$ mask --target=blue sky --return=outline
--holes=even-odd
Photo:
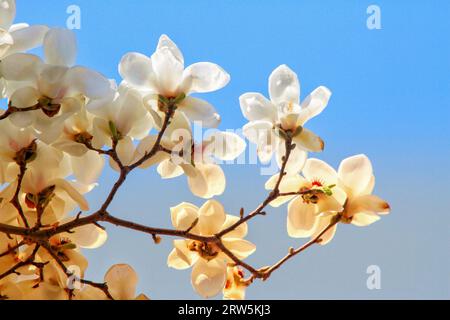
[[[391,202],[392,214],[368,228],[341,225],[333,242],[325,247],[316,247],[287,264],[266,283],[258,283],[248,289],[248,298],[300,299],[309,298],[449,298],[450,279],[449,232],[450,198],[447,194],[450,177],[450,94],[450,23],[448,17],[450,1],[369,1],[359,0],[337,1],[266,1],[246,0],[210,1],[76,0],[44,1],[18,0],[17,22],[25,21],[31,24],[45,23],[51,26],[65,26],[68,5],[78,5],[81,9],[81,30],[77,30],[79,49],[78,63],[95,69],[118,81],[117,64],[124,53],[134,51],[151,54],[161,33],[167,33],[182,49],[187,64],[200,61],[212,61],[224,67],[231,75],[231,82],[226,88],[205,97],[216,106],[223,118],[221,129],[238,128],[246,123],[240,112],[238,97],[244,92],[255,91],[267,94],[267,79],[272,70],[280,64],[288,64],[301,77],[303,98],[318,85],[325,85],[334,92],[328,107],[321,115],[310,122],[309,127],[326,141],[326,149],[322,154],[312,155],[337,166],[344,157],[363,152],[371,158],[377,179],[376,193]],[[166,258],[171,249],[171,239],[165,237],[161,245],[155,246],[149,237],[110,227],[108,243],[99,250],[85,252],[90,259],[89,277],[100,280],[111,263],[129,262],[140,274],[139,289],[155,299],[197,299],[190,286],[190,271],[182,272],[166,268]],[[170,227],[168,208],[186,200],[199,205],[204,201],[191,195],[183,178],[163,182],[152,169],[132,175],[112,206],[112,212],[119,216],[155,226]],[[249,239],[258,244],[258,250],[248,261],[261,266],[270,264],[286,253],[288,246],[298,246],[300,241],[288,238],[285,229],[286,210],[282,209],[254,221],[250,227]],[[237,214],[240,207],[253,208],[264,198],[264,180],[256,165],[225,166],[228,182],[227,190],[220,198],[229,213]],[[100,188],[89,195],[93,208],[102,201],[115,175],[107,169],[100,182]],[[367,7],[376,3],[381,9],[382,30],[370,30],[366,27]],[[378,264],[382,273],[382,290],[368,290],[366,268]]]

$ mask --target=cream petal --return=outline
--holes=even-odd
[[[362,212],[356,213],[358,214],[353,215],[353,218],[351,222],[353,225],[360,226],[360,227],[367,226],[381,219],[379,215]]]
[[[233,160],[235,159],[245,151],[246,145],[245,141],[236,134],[235,133],[218,131],[214,133],[207,137],[203,143],[204,153],[213,155],[218,159],[226,161]]]
[[[78,182],[85,184],[91,184],[97,181],[101,173],[104,166],[105,161],[103,156],[99,155],[97,152],[89,150],[83,156],[79,157],[71,157],[71,162],[74,176],[75,176]]]
[[[37,104],[40,97],[40,92],[33,87],[31,87],[27,86],[19,89],[14,92],[11,97],[10,100],[12,106],[18,108],[25,108],[33,106]]]
[[[302,172],[306,179],[312,181],[318,179],[323,182],[327,185],[336,185],[338,180],[337,176],[337,172],[329,165],[325,162],[321,160],[313,158],[309,158],[306,162]]]
[[[277,110],[275,106],[272,102],[267,99],[259,93],[251,93],[242,94],[239,99],[242,113],[243,113],[244,117],[250,121],[263,120],[269,121],[273,123],[277,121]]]
[[[174,207],[170,208],[172,224],[176,230],[186,230],[192,226],[196,219],[199,217],[198,212],[199,208],[195,205],[188,203],[184,202]]]
[[[287,163],[285,168],[285,172],[289,175],[293,175],[298,173],[302,170],[307,159],[307,152],[301,148],[297,145],[291,152]],[[278,144],[277,153],[277,162],[280,169],[282,165],[282,160],[286,153],[285,143],[282,141]]]
[[[318,223],[319,218],[317,216],[316,207],[312,204],[304,204],[302,197],[298,197],[289,203],[288,208],[287,229],[289,236],[297,238],[305,237],[309,237],[313,234],[316,227]]]
[[[310,238],[314,238],[316,237],[327,227],[331,224],[332,219],[334,219],[334,215],[328,215],[324,216],[319,216],[318,221],[314,234]],[[321,236],[319,240],[320,240],[319,244],[321,245],[325,245],[329,243],[333,238],[335,234],[337,227],[337,225],[335,225],[332,227]]]
[[[226,86],[230,80],[230,75],[218,65],[213,63],[207,62],[201,62],[190,65],[186,68],[183,73],[183,85],[189,88],[186,93],[202,93],[215,91],[220,89]]]
[[[83,67],[77,66],[76,67],[70,68],[67,73],[64,81],[70,90],[72,94],[80,93],[86,96],[91,99],[101,99],[110,96],[114,94],[110,81],[98,72]]]
[[[374,213],[383,214],[388,214],[390,210],[389,204],[385,201],[377,196],[373,195],[364,195],[362,196],[358,196],[352,199],[347,203],[346,207],[346,211],[349,216],[353,216],[360,212]]]
[[[117,154],[119,158],[124,165],[131,165],[134,159],[135,147],[131,138],[129,137],[125,137],[119,141],[116,148]]]
[[[193,287],[198,294],[205,298],[209,298],[214,296],[221,292],[225,285],[226,277],[226,264],[222,260],[214,259],[208,262],[203,259],[199,259],[194,266],[192,271],[192,275],[191,279]]]
[[[135,52],[131,52],[123,56],[119,64],[119,72],[121,76],[127,83],[140,89],[147,90],[155,90],[154,77],[154,73],[151,59],[145,55]]]
[[[324,142],[321,138],[311,131],[305,128],[303,128],[300,134],[294,137],[293,141],[297,146],[302,148],[308,151],[315,152],[320,152],[324,150]]]
[[[13,22],[15,18],[16,12],[16,7],[15,0],[1,0],[0,3],[0,28],[7,30],[9,29]]]
[[[284,176],[280,183],[279,188],[280,193],[287,193],[299,191],[306,182],[301,176],[297,175],[288,175]],[[295,197],[296,196],[281,196],[271,202],[270,201],[270,205],[274,207],[278,207]],[[279,178],[279,174],[273,176],[266,182],[265,186],[266,190],[273,190]]]
[[[195,263],[196,263],[199,257],[197,254],[189,250],[187,246],[188,240],[173,240],[174,248],[171,252],[168,257],[167,263],[169,267],[179,270],[183,270],[189,268]]]
[[[43,46],[45,58],[46,62],[50,64],[70,67],[74,65],[76,61],[77,49],[76,37],[74,32],[70,30],[66,29],[58,28],[54,28],[49,30],[46,34],[43,42]]]
[[[10,49],[9,54],[27,51],[34,48],[40,46],[43,42],[44,37],[48,30],[48,27],[41,25],[35,25],[29,27],[21,28],[11,32],[11,36],[12,36],[14,40],[14,44]]]
[[[307,121],[321,113],[326,107],[331,96],[331,91],[327,88],[323,86],[320,86],[313,91],[301,104],[301,110],[299,116],[300,125],[304,125]]]
[[[200,208],[198,212],[199,220],[197,225],[201,234],[204,235],[213,235],[221,231],[223,225],[226,219],[226,215],[223,207],[221,203],[215,200],[209,200],[203,204]]]
[[[135,294],[136,288],[138,281],[138,276],[134,269],[130,266],[126,264],[116,264],[109,269],[105,275],[104,281],[107,283],[109,291],[115,300],[131,300],[135,298]]]
[[[360,154],[348,158],[342,161],[339,167],[338,171],[338,175],[340,179],[343,184],[347,189],[351,190],[351,195],[354,196],[361,194],[367,187],[370,183],[372,179],[373,172],[371,163],[367,156]]]
[[[2,59],[0,63],[0,75],[7,80],[18,81],[35,81],[38,75],[40,69],[42,68],[43,64],[42,60],[37,56],[29,54],[17,53],[6,57]]]
[[[188,182],[190,189],[194,195],[206,199],[213,197],[213,196],[222,194],[224,192],[226,183],[225,176],[220,166],[213,164],[196,164],[195,176],[188,175]]]
[[[238,226],[238,227],[226,234],[227,239],[228,238],[243,238],[247,235],[248,229],[247,223],[243,223]],[[224,230],[238,222],[240,219],[239,217],[231,215],[226,215],[226,218],[224,223],[221,229]]]
[[[79,205],[81,210],[85,211],[89,210],[89,206],[86,200],[71,184],[71,183],[63,179],[58,178],[48,184],[50,185],[54,184],[57,187],[66,192],[68,196],[74,200]]]
[[[209,128],[216,128],[220,124],[221,118],[214,107],[210,104],[204,100],[192,97],[186,97],[179,105],[179,110],[186,114],[187,117],[193,122],[198,122],[201,126]]]
[[[163,179],[169,179],[177,177],[183,174],[184,170],[183,172],[183,168],[173,163],[170,159],[166,159],[159,164],[157,168],[157,171]]]
[[[81,227],[76,228],[72,230],[71,229],[72,233],[64,233],[64,236],[70,239],[73,243],[77,244],[81,248],[93,249],[101,247],[105,243],[107,239],[107,232],[104,230],[93,224],[89,224]]]
[[[271,160],[273,153],[273,148],[275,144],[275,137],[272,130],[273,126],[272,122],[261,120],[250,122],[243,127],[243,135],[251,142],[257,145],[257,153],[259,158],[261,162],[265,163]]]
[[[271,100],[276,103],[289,102],[293,102],[299,105],[300,89],[300,84],[297,75],[286,65],[281,65],[272,72],[269,78],[269,91]]]
[[[252,243],[246,240],[233,238],[229,238],[227,234],[222,240],[225,247],[231,251],[234,255],[240,259],[244,259],[256,251],[256,246]]]

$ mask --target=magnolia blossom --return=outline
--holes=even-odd
[[[191,121],[200,121],[205,127],[217,127],[220,122],[220,117],[213,106],[205,101],[188,95],[192,93],[202,93],[215,91],[222,88],[229,82],[230,76],[218,65],[207,62],[195,63],[185,68],[183,55],[174,42],[167,35],[161,35],[155,52],[150,58],[142,54],[134,52],[126,54],[122,59],[119,65],[119,72],[126,84],[142,91],[146,96],[145,100],[150,111],[154,118],[156,124],[160,123],[161,111],[158,105],[158,97],[162,96],[168,99],[183,96],[184,98],[177,104],[178,110],[186,114]]]
[[[225,286],[223,290],[223,295],[224,299],[231,300],[245,300],[245,291],[248,286],[248,282],[244,280],[244,274],[241,268],[234,266],[228,266],[227,271],[227,278]]]
[[[372,194],[375,181],[370,160],[364,155],[356,155],[342,161],[337,172],[323,161],[316,159],[308,159],[303,171],[306,181],[302,178],[296,178],[300,183],[296,185],[290,182],[286,183],[286,192],[305,190],[322,190],[313,197],[309,196],[297,196],[290,203],[288,209],[288,233],[294,237],[310,237],[314,238],[323,230],[339,215],[340,222],[353,224],[359,226],[366,226],[380,219],[379,214],[388,214],[390,209],[389,204],[380,198]],[[327,244],[334,236],[336,229],[336,224],[322,235],[320,244]],[[332,195],[327,195],[328,191]]]
[[[24,23],[13,24],[16,14],[16,0],[0,0],[0,60],[11,54],[19,52],[23,52],[41,45],[44,37],[48,29],[46,26],[37,25],[35,26],[29,26],[28,24]]]
[[[243,127],[245,137],[258,146],[258,156],[262,162],[268,162],[276,152],[278,164],[282,164],[282,159],[285,154],[285,136],[290,135],[295,146],[291,153],[286,169],[288,173],[298,173],[302,168],[307,157],[307,151],[318,152],[322,151],[324,147],[324,141],[312,132],[304,127],[307,121],[321,113],[328,103],[331,93],[326,87],[321,86],[316,89],[300,104],[300,84],[296,74],[285,65],[281,65],[273,71],[269,78],[269,87],[270,101],[258,93],[246,93],[240,97],[240,102],[242,113],[250,122]]]
[[[168,258],[168,265],[173,268],[182,270],[193,266],[191,279],[193,287],[197,293],[206,298],[216,296],[224,287],[226,282],[227,272],[227,263],[232,263],[231,259],[226,255],[222,251],[216,243],[212,242],[208,243],[189,239],[173,240],[174,248]],[[199,208],[192,204],[188,203],[182,203],[175,207],[171,208],[171,216],[174,227],[178,230],[186,230],[191,229],[191,233],[203,236],[211,236],[230,226],[239,220],[239,217],[228,215],[226,214],[222,205],[218,202],[214,200],[209,200],[203,206]],[[247,225],[244,223],[232,231],[224,235],[221,240],[225,247],[240,259],[244,259],[254,252],[256,248],[255,245],[243,239],[247,233]]]
[[[30,108],[35,109],[25,112],[15,112],[9,117],[15,125],[23,128],[32,125],[37,131],[41,140],[50,143],[57,139],[63,130],[64,121],[81,109],[85,103],[85,99],[101,99],[112,94],[109,81],[98,73],[83,67],[73,66],[76,54],[75,38],[71,30],[53,29],[46,34],[44,41],[45,63],[38,56],[18,53],[7,57],[0,62],[0,73],[8,82],[8,93],[10,107],[19,109]]]

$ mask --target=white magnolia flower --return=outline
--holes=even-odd
[[[207,62],[195,63],[184,69],[184,59],[182,54],[176,45],[167,35],[162,35],[159,40],[155,53],[150,58],[142,54],[134,52],[126,54],[122,59],[119,66],[119,72],[127,85],[134,87],[145,93],[150,95],[145,99],[151,112],[154,117],[159,118],[158,111],[158,96],[160,95],[168,99],[186,95],[186,97],[177,105],[179,110],[185,113],[191,121],[201,121],[204,126],[209,127],[217,127],[220,122],[220,117],[216,112],[214,107],[206,101],[189,96],[188,95],[192,93],[201,93],[210,92],[223,88],[229,81],[230,77],[221,67],[215,64]],[[161,122],[156,119],[155,123]]]
[[[311,204],[311,199],[298,197],[291,202],[289,206],[288,231],[291,236],[298,237],[309,237],[314,238],[335,219],[336,215],[340,215],[340,222],[353,224],[359,226],[366,226],[380,219],[379,214],[388,214],[390,209],[389,204],[372,193],[375,181],[370,160],[364,155],[356,155],[342,161],[337,172],[323,161],[309,158],[303,170],[305,177],[319,182],[324,186],[337,185],[331,189],[332,197],[327,197],[328,201],[322,201],[323,197],[316,199],[318,204]],[[320,244],[327,244],[334,236],[336,229],[336,224],[322,235]]]
[[[168,265],[173,268],[182,270],[193,266],[191,279],[192,284],[197,293],[206,298],[216,296],[224,287],[226,282],[227,270],[227,263],[232,263],[231,259],[223,253],[219,247],[213,243],[205,243],[193,240],[185,239],[181,240],[174,240],[174,248],[168,258]],[[182,203],[175,207],[171,208],[171,216],[174,227],[178,230],[187,230],[191,227],[191,233],[203,236],[211,236],[230,226],[239,220],[239,217],[228,215],[226,214],[222,205],[218,202],[214,200],[209,200],[203,206],[199,208],[192,204],[188,203]],[[247,233],[247,225],[244,223],[229,233],[222,237],[223,244],[235,255],[240,259],[244,259],[254,252],[256,248],[255,245],[243,239]]]
[[[22,52],[32,49],[41,45],[44,37],[49,27],[39,25],[33,26],[29,26],[28,24],[24,23],[13,24],[16,14],[16,0],[0,0],[0,60],[13,53]]]
[[[39,134],[39,138],[48,143],[54,142],[59,136],[63,130],[65,121],[82,108],[85,103],[85,99],[102,99],[111,95],[112,91],[108,80],[98,73],[83,67],[73,65],[76,54],[75,38],[71,31],[60,29],[52,29],[47,34],[44,41],[44,50],[47,63],[44,63],[38,56],[20,53],[8,56],[0,62],[0,73],[5,79],[15,84],[7,87],[10,106],[18,109],[33,108],[37,109],[25,112],[15,112],[9,117],[16,126],[22,127],[33,126]]]
[[[227,271],[227,278],[225,286],[223,290],[223,295],[224,299],[229,300],[244,300],[245,296],[246,288],[248,287],[248,283],[244,279],[244,274],[241,268],[234,266],[228,266]]]
[[[258,146],[258,156],[263,163],[270,160],[275,151],[278,163],[281,164],[282,158],[286,153],[284,135],[290,134],[296,147],[292,151],[286,170],[290,174],[299,172],[302,168],[307,157],[307,151],[318,152],[323,150],[324,146],[322,139],[304,127],[307,121],[321,113],[328,103],[331,93],[326,87],[321,86],[316,89],[300,104],[300,84],[296,74],[285,65],[281,65],[273,71],[269,78],[269,87],[270,101],[258,93],[246,93],[240,97],[240,102],[242,113],[250,122],[244,126],[244,135],[252,142]]]
[[[126,137],[139,140],[143,139],[149,132],[153,125],[151,118],[144,106],[140,93],[135,90],[122,85],[118,89],[115,95],[109,99],[98,100],[90,102],[87,106],[89,112],[95,115],[93,126],[93,134],[92,145],[97,148],[101,148],[105,145],[112,146],[112,135],[115,134],[117,138],[122,139]]]

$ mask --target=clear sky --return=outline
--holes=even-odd
[[[244,92],[255,91],[267,94],[267,79],[273,68],[285,63],[298,73],[302,84],[302,98],[317,86],[325,85],[333,91],[332,99],[323,114],[311,121],[309,127],[326,141],[326,150],[316,156],[337,166],[342,158],[363,152],[371,158],[377,179],[375,193],[391,202],[392,214],[369,227],[339,226],[335,239],[325,247],[314,247],[284,266],[265,283],[258,282],[248,289],[248,298],[291,299],[320,298],[450,298],[450,190],[450,36],[450,1],[374,1],[356,0],[334,1],[317,0],[301,1],[224,0],[220,1],[68,0],[18,0],[18,22],[25,21],[31,24],[45,23],[51,26],[65,26],[68,5],[81,7],[81,30],[76,31],[79,43],[78,63],[95,69],[120,81],[116,66],[124,53],[134,50],[148,55],[153,52],[160,34],[166,33],[176,42],[184,54],[186,62],[211,61],[223,66],[231,75],[231,82],[225,89],[205,96],[219,109],[223,119],[221,129],[238,128],[247,123],[240,112],[238,97]],[[90,259],[88,277],[99,281],[111,264],[125,262],[131,264],[140,274],[139,289],[154,299],[197,299],[190,285],[190,270],[180,271],[167,268],[166,261],[173,240],[165,237],[161,245],[155,246],[149,237],[108,226],[109,240],[101,249],[85,252]],[[190,194],[184,177],[163,182],[153,169],[132,174],[110,210],[116,215],[154,226],[170,227],[169,208],[185,200],[200,205],[204,202]],[[298,246],[301,242],[287,237],[285,224],[286,212],[284,207],[258,219],[250,226],[249,239],[257,244],[259,249],[247,261],[258,266],[270,265],[287,252],[288,246]],[[264,180],[257,165],[234,165],[225,167],[228,183],[227,191],[220,198],[229,213],[238,214],[241,205],[251,211],[265,196]],[[114,179],[114,174],[108,169],[100,181],[100,187],[89,195],[93,209],[101,202]],[[381,10],[381,30],[369,30],[366,25],[368,5],[377,4]],[[381,290],[367,290],[367,268],[372,264],[381,268]]]

